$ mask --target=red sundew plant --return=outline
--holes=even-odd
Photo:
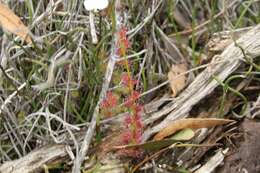
[[[108,93],[107,91],[106,98],[101,102],[100,106],[101,104],[101,108],[103,113],[106,117],[109,117],[113,115],[113,109],[117,107],[118,105],[118,97],[114,95],[110,90]]]
[[[125,87],[129,93],[129,94],[124,101],[123,106],[128,113],[124,120],[124,124],[125,129],[122,134],[120,144],[126,145],[129,144],[139,144],[142,142],[143,124],[141,117],[141,112],[143,107],[138,101],[140,94],[139,92],[135,90],[135,85],[139,82],[132,78],[132,74],[129,63],[125,58],[124,63],[126,71],[121,76],[121,81],[122,87]],[[127,50],[131,47],[127,36],[127,27],[122,26],[117,34],[117,55],[121,57],[126,57]],[[108,92],[106,97],[101,104],[101,108],[108,109],[106,108],[111,108],[116,107],[118,103],[115,96],[110,92]],[[142,151],[137,149],[129,149],[125,150],[121,150],[117,153],[122,156],[139,157],[142,153]]]

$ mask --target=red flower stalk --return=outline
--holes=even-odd
[[[124,121],[124,125],[126,129],[123,133],[122,136],[122,141],[121,141],[124,145],[131,144],[140,144],[142,141],[142,137],[143,125],[140,114],[141,108],[143,106],[141,106],[136,103],[135,104],[131,106],[131,115],[130,113],[126,116]],[[140,149],[133,148],[131,149],[126,149],[120,150],[116,153],[121,156],[124,156],[136,158],[142,157],[141,156],[144,150]]]
[[[125,118],[124,122],[124,126],[125,126],[127,130],[123,133],[123,140],[124,144],[128,144],[132,143],[133,144],[137,144],[141,143],[142,139],[142,131],[143,125],[140,114],[142,110],[140,105],[139,105],[136,103],[135,103],[131,106],[130,110],[131,114],[129,113]]]
[[[126,73],[124,73],[121,77],[122,84],[125,86],[130,88],[131,87],[132,87],[137,84],[137,80],[131,78],[131,76],[130,76]]]
[[[130,107],[134,105],[134,104],[140,96],[140,93],[137,91],[133,91],[133,92],[126,100],[124,104],[124,106],[125,106],[129,108],[132,108]]]
[[[140,144],[142,141],[142,128],[136,126],[142,126],[141,121],[138,121],[138,124],[140,125],[136,125],[133,121],[133,124],[129,125],[131,127],[128,127],[129,129],[125,131],[122,135],[122,140],[123,144]],[[129,130],[130,129],[132,130]]]
[[[135,116],[130,115],[130,114],[126,116],[124,120],[124,124],[126,128],[131,128],[133,124],[136,129],[140,129],[141,130],[143,126],[141,119],[141,117],[139,113],[136,114],[132,114]]]
[[[125,56],[128,48],[130,47],[129,41],[127,37],[127,28],[124,26],[123,26],[119,29],[118,34],[118,38],[119,36],[117,43],[117,55],[121,56]]]

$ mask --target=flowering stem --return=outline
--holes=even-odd
[[[127,76],[128,74],[129,79],[131,79],[131,73],[128,61],[127,59],[123,60],[125,61],[125,65],[127,72]],[[132,95],[134,91],[133,83],[132,80],[129,80],[129,88]],[[124,57],[126,56],[125,54]]]

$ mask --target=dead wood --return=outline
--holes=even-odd
[[[67,153],[65,145],[48,145],[37,150],[33,151],[27,155],[17,160],[7,162],[0,166],[0,173],[30,173],[38,171],[42,169],[44,164],[47,164],[51,162],[56,162],[60,159],[66,157]]]

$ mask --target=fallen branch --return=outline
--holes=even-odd
[[[50,145],[52,146],[48,146],[42,147],[42,148],[32,152],[22,158],[21,158],[17,160],[6,162],[2,165],[0,167],[0,173],[30,173],[39,170],[43,169],[43,165],[50,163],[57,160],[57,159],[65,157],[67,155],[66,146],[64,145]]]

